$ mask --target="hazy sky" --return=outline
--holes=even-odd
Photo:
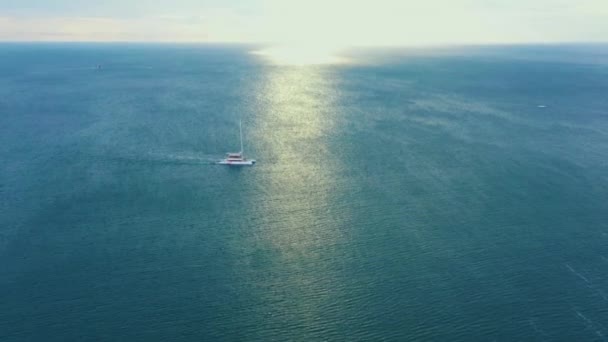
[[[203,0],[0,0],[0,40],[19,41],[150,41],[261,42],[310,44],[331,46],[362,45],[400,45],[454,43],[500,43],[513,42],[608,41],[608,0],[236,0],[232,1]]]

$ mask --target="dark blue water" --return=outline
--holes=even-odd
[[[608,338],[608,45],[534,46],[412,50],[352,51],[352,64],[317,66],[277,66],[249,53],[246,46],[48,45],[0,44],[0,341],[314,341],[433,340],[456,341],[600,341]],[[238,149],[238,119],[243,120],[246,153],[259,161],[255,167],[236,169],[212,164],[226,152]]]

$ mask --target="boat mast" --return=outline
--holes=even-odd
[[[241,148],[240,152],[242,155],[244,151],[243,146],[242,129],[242,123],[240,119],[239,121],[240,137]]]

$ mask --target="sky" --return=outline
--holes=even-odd
[[[444,44],[590,42],[608,41],[608,0],[232,0],[23,0],[0,0],[0,41],[131,41],[154,42],[223,42],[268,43],[334,48],[338,46],[396,46]]]

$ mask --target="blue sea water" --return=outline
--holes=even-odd
[[[253,47],[221,45],[3,44],[0,48],[0,341],[533,341],[600,341],[608,338],[608,45],[523,46],[368,50],[350,51],[351,64],[279,66],[249,52]],[[238,121],[243,120],[246,154],[259,162],[252,168],[231,168],[213,164],[226,152],[238,149]]]

